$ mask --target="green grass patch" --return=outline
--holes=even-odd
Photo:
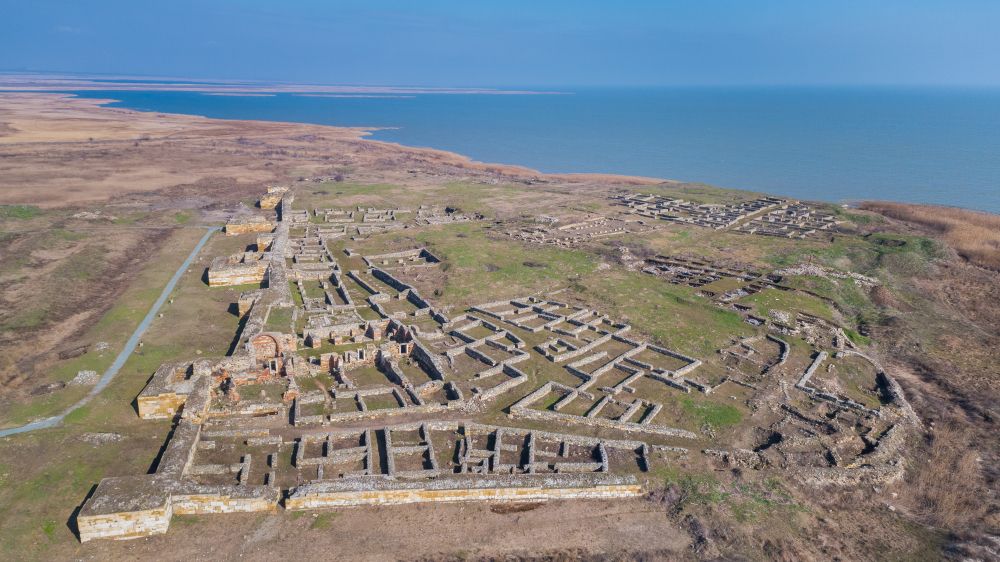
[[[41,209],[35,206],[29,205],[0,205],[0,218],[5,219],[13,219],[24,220],[34,218],[41,215],[42,213]]]
[[[572,280],[596,270],[595,257],[582,251],[564,250],[550,247],[540,248],[488,238],[478,225],[462,224],[423,231],[415,237],[447,263],[447,280],[435,298],[449,304],[467,305],[504,296],[514,297],[545,289],[554,289],[569,284]]]
[[[862,335],[853,329],[845,328],[844,331],[846,335],[854,344],[862,346],[867,346],[871,344],[871,340],[869,337]]]
[[[389,410],[399,408],[401,407],[393,394],[384,394],[364,397],[365,403],[369,410]]]
[[[176,223],[181,224],[185,224],[189,222],[193,217],[190,213],[182,212],[176,212],[173,217]]]
[[[546,410],[551,410],[557,402],[558,403],[564,396],[557,393],[553,393],[553,395],[545,400],[541,405],[541,409]]]
[[[45,520],[42,524],[42,530],[45,535],[51,540],[53,537],[58,523],[54,520],[48,519],[50,520]]]
[[[688,396],[684,396],[680,401],[682,408],[686,414],[693,417],[699,421],[701,425],[708,425],[714,428],[721,428],[734,425],[740,422],[742,418],[742,414],[739,409],[731,405],[723,404],[719,404],[705,400],[697,400]]]
[[[48,316],[48,310],[47,305],[43,303],[36,306],[27,306],[16,311],[13,316],[0,323],[0,331],[7,331],[28,330],[36,328],[42,325],[46,320]]]
[[[740,299],[741,303],[754,306],[757,313],[762,316],[769,317],[772,310],[779,310],[789,312],[802,312],[833,322],[832,308],[824,301],[816,297],[799,292],[787,291],[771,288],[767,288],[755,294]]]
[[[639,193],[647,193],[670,198],[679,198],[698,203],[709,204],[731,204],[758,198],[762,194],[753,192],[734,189],[721,188],[701,183],[665,183],[651,186],[646,185],[631,187],[630,190]]]
[[[203,519],[197,515],[178,515],[174,514],[171,519],[171,525],[178,525],[182,527],[193,527],[203,522]]]
[[[295,305],[300,307],[304,304],[302,296],[299,290],[296,282],[292,281],[288,281],[289,287]]]
[[[698,356],[708,356],[727,343],[732,336],[747,336],[754,331],[737,313],[718,307],[706,298],[696,295],[695,290],[687,286],[673,285],[650,275],[613,269],[593,273],[571,287],[585,297],[603,312],[629,323],[639,332],[650,336],[659,343],[681,352]]]
[[[272,307],[269,312],[265,326],[265,331],[271,331],[287,333],[292,329],[293,308],[284,308]]]
[[[65,241],[75,241],[80,240],[86,237],[85,234],[61,228],[56,228],[49,231],[49,232],[54,239]]]
[[[324,530],[329,529],[334,519],[339,516],[339,512],[323,512],[325,513],[315,514],[313,520],[309,526],[310,530]]]
[[[845,219],[857,225],[882,224],[886,221],[881,215],[873,214],[854,213],[840,210],[836,214]]]
[[[141,211],[137,212],[130,212],[116,217],[112,222],[118,225],[132,225],[149,217],[150,213]]]
[[[758,481],[741,482],[727,485],[722,483],[711,473],[689,472],[673,467],[662,467],[653,471],[652,475],[663,479],[664,487],[674,489],[677,499],[672,508],[678,513],[688,509],[704,506],[719,506],[728,510],[736,521],[743,523],[754,522],[774,514],[779,514],[784,518],[788,517],[789,512],[808,510],[794,501],[791,495],[777,478],[771,477],[762,482]]]
[[[90,412],[90,408],[87,406],[83,406],[71,412],[64,418],[64,423],[70,424],[72,423],[76,423],[86,418]]]
[[[718,480],[711,474],[686,472],[674,467],[668,466],[653,470],[653,476],[662,478],[665,487],[677,487],[681,495],[676,509],[680,510],[687,506],[694,505],[716,504],[724,501],[730,496],[723,489]]]
[[[57,282],[68,283],[86,281],[93,279],[102,274],[107,264],[102,258],[106,253],[105,247],[99,246],[89,246],[75,253],[61,261],[58,267],[53,271],[51,279]]]

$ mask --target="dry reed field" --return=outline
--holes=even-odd
[[[1000,215],[949,207],[874,201],[862,203],[861,208],[877,212],[888,217],[913,223],[927,227],[939,233],[945,241],[964,258],[977,265],[1000,271]]]

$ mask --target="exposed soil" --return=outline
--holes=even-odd
[[[188,527],[198,529],[181,542],[168,535],[124,542],[109,541],[87,546],[79,552],[85,560],[133,559],[155,556],[165,560],[200,559],[210,552],[213,559],[273,560],[276,553],[294,551],[294,557],[342,560],[379,560],[538,559],[567,560],[582,557],[633,559],[639,558],[672,559],[685,556],[689,541],[687,534],[673,526],[653,505],[640,499],[615,502],[572,501],[543,503],[528,511],[495,512],[488,503],[395,506],[387,508],[359,508],[291,517],[287,514],[263,515],[234,515],[230,517],[200,517]],[[323,517],[328,518],[337,531],[324,530]]]

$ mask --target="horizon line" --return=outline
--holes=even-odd
[[[114,80],[143,81],[138,84],[128,84],[133,90],[137,86],[145,85],[188,86],[188,90],[202,86],[223,86],[233,89],[243,86],[260,91],[268,86],[278,86],[283,89],[294,88],[347,88],[420,90],[427,94],[439,89],[443,93],[476,93],[564,94],[569,92],[552,90],[593,89],[717,88],[881,88],[966,89],[989,90],[1000,89],[1000,83],[959,83],[893,82],[718,82],[587,84],[495,84],[491,85],[411,84],[383,82],[341,82],[299,81],[282,79],[212,78],[172,75],[127,73],[91,72],[60,70],[0,69],[0,80],[4,76],[29,76],[44,80],[86,81],[86,79],[111,80],[109,84],[92,84],[110,90],[122,89],[114,87]],[[33,91],[26,88],[0,86],[3,90]]]

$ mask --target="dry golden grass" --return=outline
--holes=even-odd
[[[874,201],[862,203],[861,208],[877,212],[888,217],[913,223],[927,227],[939,233],[945,242],[964,258],[975,264],[995,270],[1000,270],[1000,215],[948,207]]]
[[[969,528],[984,524],[990,505],[983,499],[989,495],[984,481],[975,440],[969,431],[956,425],[943,424],[936,429],[923,461],[908,483],[909,498],[913,503],[912,508],[915,513],[932,524],[949,529]]]

